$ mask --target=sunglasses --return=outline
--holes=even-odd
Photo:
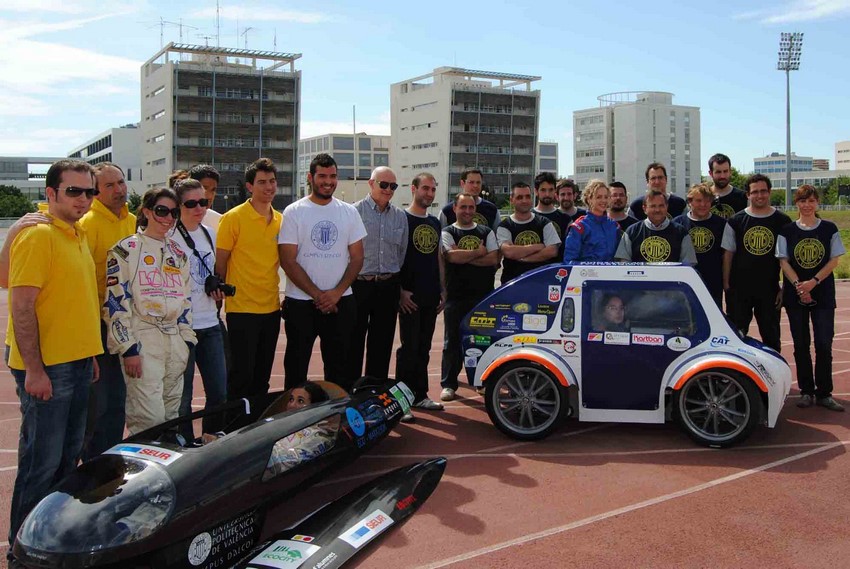
[[[179,208],[168,208],[167,206],[159,204],[161,205],[155,205],[152,209],[153,213],[157,216],[162,218],[167,216],[170,214],[172,218],[177,219],[179,216],[180,212]]]
[[[193,209],[198,206],[204,207],[208,207],[210,202],[207,198],[203,198],[198,200],[186,200],[181,204],[188,209]]]
[[[379,187],[383,190],[389,189],[394,192],[398,187],[398,184],[385,181],[381,181],[379,182],[378,183]]]
[[[71,186],[64,188],[65,195],[68,197],[75,198],[81,196],[84,192],[88,199],[99,194],[99,190],[95,188],[82,188]]]

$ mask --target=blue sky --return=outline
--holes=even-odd
[[[455,2],[306,2],[221,0],[221,46],[243,46],[247,34],[248,49],[273,49],[275,33],[278,51],[303,53],[296,66],[303,71],[302,136],[351,130],[351,105],[357,106],[358,131],[389,134],[389,85],[445,65],[541,76],[541,139],[560,142],[561,174],[572,173],[572,111],[597,105],[598,95],[618,91],[658,90],[675,93],[674,103],[701,107],[702,167],[713,152],[729,153],[735,166],[751,172],[754,157],[785,149],[785,74],[775,70],[780,31],[805,31],[801,70],[792,73],[792,148],[797,154],[829,159],[834,168],[834,142],[850,139],[850,76],[847,72],[850,0],[725,1],[708,3],[657,1],[618,3],[578,0],[528,2],[526,7],[502,0]],[[0,12],[0,155],[57,155],[105,129],[139,120],[139,66],[160,48],[160,19],[184,23],[183,42],[204,44],[203,35],[215,36],[215,0],[107,2],[92,0],[2,0]],[[164,41],[178,41],[178,26],[165,25]]]

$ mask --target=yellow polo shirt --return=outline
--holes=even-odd
[[[35,307],[39,330],[39,342],[43,362],[46,366],[75,361],[103,353],[100,335],[100,313],[96,290],[95,269],[83,229],[79,223],[72,226],[54,217],[51,224],[41,224],[23,230],[15,240],[11,248],[9,284],[10,294],[9,303],[11,307],[16,287],[29,286],[40,288]],[[25,370],[13,332],[10,338],[10,353],[9,366],[14,369]],[[10,309],[10,329],[14,330]]]
[[[225,213],[220,220],[216,243],[217,248],[230,251],[226,279],[228,283],[236,286],[236,295],[225,299],[225,308],[228,313],[241,313],[268,314],[280,309],[279,286],[279,261],[277,240],[282,220],[282,214],[272,208],[272,221],[268,223],[266,217],[256,212],[249,200]]]
[[[136,216],[129,212],[128,207],[125,203],[118,217],[96,198],[92,203],[90,211],[83,216],[79,223],[85,231],[88,244],[95,264],[98,300],[100,305],[104,305],[106,293],[106,262],[107,252],[119,241],[135,233],[136,229]]]

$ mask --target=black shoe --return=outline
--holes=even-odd
[[[797,408],[808,408],[814,405],[815,401],[814,396],[807,394],[803,394],[797,404]]]
[[[413,423],[415,422],[415,418],[412,412],[408,411],[408,412],[404,414],[400,420],[401,422],[406,423]]]
[[[824,407],[832,411],[840,412],[844,412],[845,410],[844,406],[839,403],[834,399],[830,396],[817,399],[817,405]]]

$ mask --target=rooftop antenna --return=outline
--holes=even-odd
[[[161,47],[164,47],[164,27],[167,25],[171,26],[175,26],[179,28],[179,39],[181,44],[183,41],[183,29],[184,27],[196,30],[199,30],[199,28],[194,26],[187,25],[182,23],[182,17],[179,22],[173,22],[164,20],[161,16],[159,19],[160,35],[160,39]]]
[[[205,46],[209,48],[209,40],[217,36],[198,34],[197,35],[197,36],[205,40]]]
[[[277,38],[276,29],[275,27],[274,32],[273,47],[273,51],[277,52]]]
[[[218,0],[216,2],[216,48],[220,47],[220,4]]]
[[[248,26],[243,31],[241,35],[244,36],[244,43],[243,48],[247,50],[248,40],[248,32],[251,30],[256,29],[256,28]]]

